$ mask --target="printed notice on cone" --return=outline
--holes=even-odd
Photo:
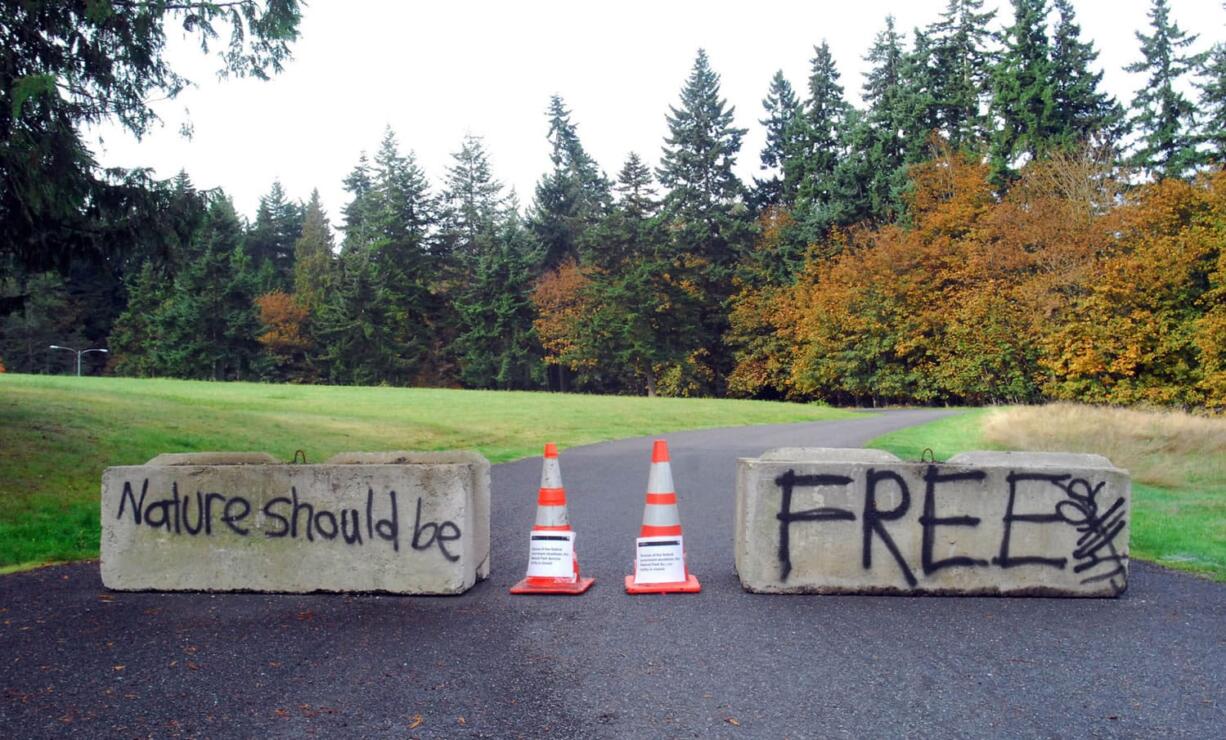
[[[527,577],[575,578],[574,555],[574,532],[549,532],[530,534],[530,550]]]
[[[681,536],[655,536],[636,538],[635,583],[643,584],[654,583],[670,583],[685,582],[686,576],[682,540]]]

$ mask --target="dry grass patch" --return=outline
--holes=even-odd
[[[1179,411],[1130,409],[1088,406],[1069,403],[1058,403],[1042,406],[1010,407],[993,410],[984,416],[982,426],[983,440],[1001,449],[1097,453],[1107,457],[1117,466],[1129,470],[1135,481],[1170,488],[1226,485],[1226,418],[1198,416]]]

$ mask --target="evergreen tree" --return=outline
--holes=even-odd
[[[156,268],[152,260],[143,262],[139,271],[130,275],[125,282],[128,296],[126,308],[116,320],[108,342],[115,372],[121,375],[144,377],[155,377],[165,372],[160,356],[162,341],[158,319],[162,315],[168,295],[166,276]]]
[[[0,355],[8,372],[35,373],[76,373],[75,357],[67,351],[49,349],[49,345],[54,344],[81,348],[88,340],[82,331],[82,312],[70,294],[65,278],[54,272],[43,272],[26,277],[14,274],[0,279],[0,295],[8,296],[23,289],[29,297],[22,302],[20,309],[0,318]],[[87,362],[97,354],[84,356]],[[83,372],[89,372],[87,364]]]
[[[935,117],[940,129],[955,148],[977,149],[988,140],[989,122],[981,111],[990,95],[992,63],[988,43],[993,36],[988,27],[995,16],[995,11],[983,11],[983,0],[949,0],[946,9],[924,38],[931,41],[931,93],[935,110]],[[916,60],[922,63],[926,57],[920,56],[920,39],[917,31]]]
[[[929,35],[918,28],[914,30],[912,48],[903,54],[899,75],[898,121],[905,150],[904,160],[909,164],[923,161],[930,158],[929,141],[934,132],[941,130],[942,122],[936,96],[941,84],[930,61],[934,53]],[[980,141],[972,128],[963,123],[958,125],[958,146],[977,146]],[[946,137],[952,142],[952,132],[946,131]]]
[[[1034,158],[1046,151],[1053,143],[1057,130],[1050,46],[1046,32],[1047,0],[1012,0],[1014,8],[1014,22],[1004,31],[1004,52],[993,72],[993,93],[992,110],[997,123],[992,138],[990,161],[993,184],[1003,188],[1012,179],[1016,160],[1024,154]]]
[[[372,183],[365,212],[364,235],[367,241],[359,246],[367,255],[366,269],[373,270],[379,296],[390,303],[383,310],[396,321],[388,330],[392,343],[389,350],[399,355],[401,362],[381,366],[386,373],[379,380],[397,385],[434,381],[430,361],[435,345],[433,336],[440,307],[436,305],[430,289],[433,267],[427,240],[429,227],[434,221],[434,206],[425,176],[411,152],[405,156],[400,153],[394,132],[387,128],[371,169]]]
[[[172,289],[156,319],[161,347],[156,360],[166,374],[178,377],[221,380],[246,378],[260,347],[256,339],[258,324],[253,303],[255,289],[250,262],[242,246],[242,225],[229,199],[223,195],[212,201],[204,224],[193,244],[194,258],[176,275]]]
[[[797,220],[805,227],[805,241],[817,240],[836,220],[836,170],[843,153],[841,145],[848,132],[847,117],[851,108],[846,101],[836,65],[827,43],[823,41],[815,50],[808,85],[809,95],[800,121],[802,148],[799,156],[785,164],[785,189],[795,183]]]
[[[797,155],[800,144],[795,140],[798,129],[797,122],[802,110],[800,103],[791,85],[779,69],[773,77],[766,97],[762,102],[767,117],[758,121],[766,129],[766,143],[761,152],[761,169],[771,174],[764,179],[755,178],[754,201],[759,208],[791,201],[795,196],[795,192],[785,192],[782,172],[787,161]]]
[[[326,298],[319,315],[316,332],[322,343],[322,362],[326,366],[328,379],[333,383],[349,385],[404,384],[413,369],[400,351],[402,340],[398,333],[405,318],[396,311],[395,301],[389,297],[384,278],[370,251],[355,249],[341,253],[335,287]]]
[[[688,388],[703,393],[711,390],[708,378],[718,378],[729,365],[718,342],[726,327],[726,301],[729,296],[731,271],[749,239],[748,212],[741,200],[744,188],[732,170],[746,130],[733,126],[734,111],[720,95],[719,76],[711,69],[707,55],[700,48],[692,70],[682,90],[680,107],[671,107],[667,119],[669,129],[658,174],[661,183],[669,190],[662,211],[672,233],[671,251],[692,274],[702,307],[701,324],[688,333],[695,349],[702,348],[704,360],[690,364],[674,390]]]
[[[1181,51],[1193,43],[1198,36],[1185,34],[1170,18],[1167,0],[1153,0],[1149,15],[1153,33],[1148,35],[1136,31],[1136,37],[1141,43],[1142,59],[1125,68],[1128,72],[1144,74],[1147,78],[1132,100],[1130,123],[1138,137],[1129,160],[1130,164],[1161,177],[1185,177],[1200,160],[1196,149],[1193,104],[1176,88],[1184,75],[1197,69],[1203,60],[1203,55],[1186,54]]]
[[[494,179],[482,139],[472,135],[465,135],[459,151],[453,154],[453,164],[447,169],[441,203],[439,250],[444,257],[457,263],[461,273],[466,273],[468,265],[492,245],[503,200],[501,183]]]
[[[554,169],[542,178],[536,188],[531,227],[543,250],[544,265],[548,268],[555,267],[567,259],[578,258],[587,249],[584,240],[587,231],[601,220],[608,210],[610,199],[608,180],[580,143],[576,126],[571,120],[569,111],[560,97],[555,94],[550,101],[548,138],[552,147],[550,158]]]
[[[269,192],[260,198],[255,221],[247,237],[247,252],[251,257],[256,270],[269,275],[268,284],[261,285],[262,292],[288,289],[293,283],[294,245],[301,234],[304,216],[302,207],[288,200],[280,182],[275,180]]]
[[[470,257],[470,272],[464,283],[458,287],[454,307],[460,326],[455,349],[460,368],[460,379],[468,387],[507,389],[528,389],[540,387],[543,379],[543,370],[533,328],[534,310],[531,295],[536,280],[539,257],[531,232],[526,228],[513,201],[503,217],[492,242],[478,241],[482,246],[481,251]]]
[[[300,236],[294,244],[293,292],[297,301],[312,315],[317,314],[332,284],[335,258],[332,230],[320,200],[319,192],[315,188],[306,207],[303,225]]]
[[[904,55],[892,16],[887,16],[885,29],[878,33],[865,59],[872,65],[863,86],[863,97],[868,109],[862,125],[863,131],[847,131],[853,138],[845,143],[845,151],[862,154],[864,171],[854,172],[851,180],[845,180],[844,189],[849,185],[856,185],[856,192],[843,194],[851,195],[862,204],[852,216],[856,221],[861,214],[880,222],[892,221],[903,209],[900,197],[905,180],[908,149],[904,136],[910,124],[908,117],[912,113],[904,83]]]
[[[370,166],[366,153],[362,151],[356,166],[343,181],[343,188],[351,194],[351,201],[342,208],[345,237],[342,243],[342,253],[350,251],[370,242],[375,237],[370,231],[371,212],[375,206],[374,195],[374,188]]]
[[[1054,0],[1058,18],[1052,39],[1051,56],[1051,71],[1053,87],[1053,112],[1056,122],[1056,129],[1053,134],[1057,146],[1067,149],[1095,140],[1105,143],[1113,143],[1120,133],[1119,129],[1123,116],[1122,108],[1111,96],[1098,90],[1104,73],[1090,70],[1098,55],[1091,42],[1080,41],[1081,32],[1070,0]]]
[[[1201,140],[1208,145],[1211,156],[1219,166],[1226,163],[1226,43],[1218,43],[1207,57],[1203,72],[1204,79],[1198,86],[1201,91],[1200,107],[1204,115],[1201,125]]]
[[[605,271],[616,272],[628,261],[659,250],[664,242],[660,221],[656,218],[660,205],[657,199],[651,170],[636,153],[631,152],[625,161],[613,189],[617,196],[614,208],[595,233],[594,239],[600,246],[595,252],[594,265]]]

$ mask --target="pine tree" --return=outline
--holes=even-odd
[[[1201,124],[1201,141],[1208,145],[1213,160],[1220,166],[1226,163],[1226,43],[1218,43],[1207,57],[1203,70],[1204,80],[1198,86],[1201,91],[1200,107],[1204,114]]]
[[[1023,153],[1033,158],[1042,154],[1053,144],[1057,129],[1054,102],[1054,82],[1052,78],[1051,51],[1046,31],[1047,0],[1012,0],[1014,8],[1014,22],[1005,30],[1003,55],[993,72],[993,92],[992,111],[997,123],[993,133],[990,159],[993,183],[1003,189],[1012,178],[1015,162]]]
[[[265,291],[288,289],[293,283],[294,245],[301,233],[303,222],[303,208],[287,199],[280,181],[274,181],[269,193],[260,198],[255,221],[247,237],[247,250],[252,259],[255,269],[269,275],[269,283],[260,287]]]
[[[1093,142],[1111,144],[1118,137],[1123,115],[1122,109],[1112,97],[1098,89],[1104,73],[1092,71],[1090,67],[1099,56],[1091,42],[1081,42],[1081,32],[1070,0],[1054,0],[1058,18],[1052,39],[1051,54],[1051,71],[1053,87],[1053,110],[1056,126],[1053,136],[1056,146],[1067,149]]]
[[[785,163],[798,153],[799,143],[794,140],[798,130],[796,122],[802,111],[800,103],[790,83],[779,69],[772,78],[767,96],[762,102],[767,117],[758,121],[766,130],[766,143],[760,154],[761,169],[771,174],[764,179],[755,178],[754,201],[759,208],[791,201],[795,196],[795,192],[785,192],[782,174]]]
[[[332,284],[334,268],[334,243],[331,227],[321,203],[317,188],[312,193],[306,208],[301,235],[295,243],[294,250],[293,292],[297,301],[312,315],[318,312]]]
[[[1195,70],[1203,62],[1203,55],[1186,54],[1181,51],[1195,42],[1197,36],[1185,34],[1170,18],[1167,0],[1153,0],[1149,15],[1153,33],[1148,35],[1136,31],[1136,37],[1141,43],[1142,59],[1126,67],[1126,71],[1146,75],[1145,81],[1132,100],[1130,123],[1138,137],[1129,160],[1130,164],[1161,177],[1185,177],[1200,160],[1195,145],[1194,106],[1177,88],[1183,75]]]
[[[988,27],[995,16],[995,11],[983,11],[983,0],[949,0],[946,9],[922,38],[924,42],[931,42],[931,54],[924,54],[921,49],[921,34],[917,32],[914,64],[924,64],[930,56],[932,63],[930,92],[935,109],[936,122],[953,147],[975,150],[987,142],[989,123],[981,110],[990,96],[992,64],[988,44],[993,35]]]
[[[571,115],[560,96],[554,95],[550,101],[548,138],[551,144],[551,161],[554,169],[542,178],[536,188],[531,227],[542,247],[545,267],[553,268],[565,260],[577,258],[586,250],[585,235],[607,212],[610,200],[608,180],[580,143],[576,125],[571,120]]]

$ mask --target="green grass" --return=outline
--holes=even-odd
[[[539,454],[545,441],[556,441],[562,448],[605,440],[698,428],[795,422],[852,417],[853,413],[820,406],[735,400],[642,398],[541,393],[278,385],[0,374],[0,568],[36,562],[97,557],[99,538],[99,487],[102,470],[108,466],[139,464],[162,452],[219,451],[265,451],[288,461],[299,448],[315,463],[341,451],[477,449],[494,463]]]
[[[1158,486],[1132,480],[1133,503],[1130,550],[1132,557],[1158,563],[1165,566],[1206,575],[1218,581],[1226,581],[1226,480],[1198,478],[1184,486]],[[868,446],[888,450],[905,459],[919,459],[924,448],[932,448],[937,460],[944,460],[961,451],[1000,449],[985,439],[981,427],[990,410],[976,409],[955,416],[893,432],[872,440]]]

